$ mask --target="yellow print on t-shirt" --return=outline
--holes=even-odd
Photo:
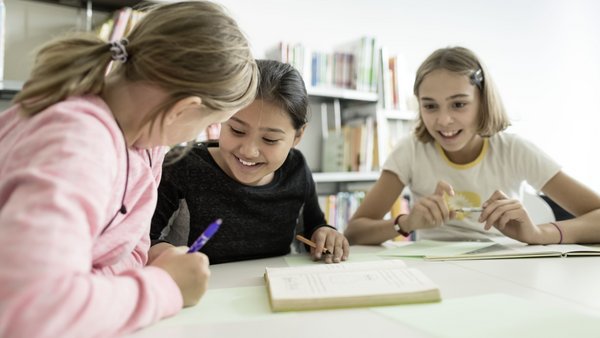
[[[465,191],[457,191],[454,196],[449,196],[444,193],[444,199],[450,211],[451,210],[455,210],[463,208],[481,207],[481,199],[479,195],[473,192]],[[473,212],[458,212],[455,218],[458,220],[462,220],[469,217]]]

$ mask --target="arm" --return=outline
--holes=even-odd
[[[600,243],[600,195],[599,195],[587,187],[563,172],[560,172],[546,184],[542,190],[549,197],[566,210],[575,216],[575,218],[558,223],[563,233],[563,243]],[[547,243],[552,241],[548,238],[545,238]],[[552,225],[554,231],[558,231]]]
[[[314,259],[318,260],[324,257],[326,263],[338,262],[346,260],[349,254],[349,244],[346,238],[336,229],[327,225],[322,211],[319,206],[315,186],[309,171],[308,171],[307,198],[304,203],[303,214],[305,229],[305,237],[310,238],[315,242],[317,248],[310,248],[311,255]],[[327,248],[333,255],[322,255],[323,248]],[[307,166],[306,170],[309,170]]]
[[[542,191],[563,208],[575,216],[575,218],[557,223],[562,233],[562,243],[600,243],[600,231],[597,230],[600,223],[600,196],[568,175],[560,171],[545,184]],[[554,244],[559,242],[561,234],[553,224],[533,224],[522,205],[519,201],[510,200],[500,192],[496,192],[484,205],[485,209],[481,216],[486,222],[486,228],[493,226],[497,227],[502,233],[512,238],[531,244]]]
[[[398,235],[393,226],[393,220],[384,220],[383,218],[387,213],[404,188],[404,185],[394,173],[384,170],[379,178],[367,194],[365,198],[349,222],[345,234],[351,244],[362,244],[377,245]]]

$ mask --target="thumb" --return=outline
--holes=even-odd
[[[436,187],[435,191],[435,195],[443,196],[445,192],[446,193],[450,196],[454,196],[455,194],[453,189],[451,185],[448,183],[444,181],[439,181]]]

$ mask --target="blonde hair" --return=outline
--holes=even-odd
[[[414,86],[414,93],[417,98],[419,97],[419,88],[425,77],[433,71],[439,69],[445,69],[471,78],[480,74],[481,77],[478,85],[473,82],[479,89],[480,97],[478,134],[483,137],[488,137],[507,128],[510,124],[510,122],[500,97],[489,73],[486,67],[474,53],[468,49],[463,47],[449,47],[436,50],[421,64],[417,71]],[[433,142],[433,137],[428,133],[422,118],[420,113],[415,128],[415,134],[418,140],[424,143]],[[480,69],[480,73],[476,74]]]
[[[221,6],[207,1],[187,1],[153,6],[136,25],[127,38],[126,50],[128,57],[126,63],[117,62],[112,73],[130,82],[146,82],[160,87],[169,94],[169,98],[145,117],[143,122],[153,122],[164,119],[164,113],[178,101],[189,96],[199,96],[207,107],[216,110],[235,110],[250,104],[256,93],[258,78],[257,68],[247,40],[236,23]],[[15,99],[15,103],[21,104],[21,113],[25,116],[32,116],[69,96],[101,93],[104,85],[106,68],[112,60],[111,45],[95,36],[87,35],[77,35],[56,40],[44,46],[37,55],[36,62],[30,78]]]

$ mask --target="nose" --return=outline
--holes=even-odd
[[[453,117],[451,112],[446,109],[440,109],[439,112],[437,119],[437,123],[444,126],[451,124],[453,121]]]
[[[243,156],[248,159],[254,158],[259,156],[259,149],[255,143],[250,141],[249,142],[245,142],[240,148],[240,154]]]

